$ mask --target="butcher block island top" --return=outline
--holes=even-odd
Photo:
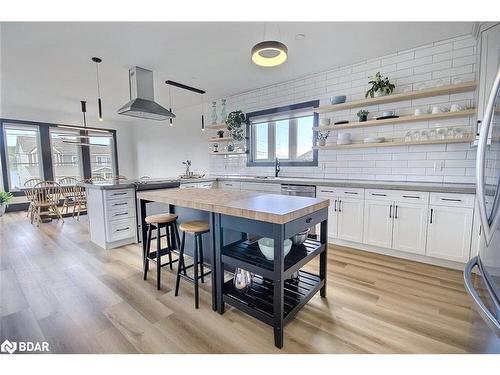
[[[222,214],[278,224],[286,223],[329,206],[329,200],[327,199],[281,195],[277,194],[243,191],[235,191],[216,189],[186,188],[184,189],[167,189],[138,192],[137,197],[141,199],[185,207]]]

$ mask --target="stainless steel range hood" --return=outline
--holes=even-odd
[[[149,70],[138,67],[129,68],[129,79],[130,101],[119,109],[116,113],[139,118],[161,121],[176,117],[173,113],[155,102],[154,99],[153,72]]]

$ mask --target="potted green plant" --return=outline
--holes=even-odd
[[[5,212],[6,208],[11,200],[13,196],[12,193],[8,192],[0,191],[0,218]]]
[[[218,132],[217,130],[217,134],[219,138],[223,138],[224,134],[224,131],[223,130],[219,130]]]
[[[368,83],[373,86],[366,92],[365,96],[366,98],[371,97],[371,98],[386,95],[392,93],[395,87],[395,85],[391,83],[387,77],[383,78],[378,71],[375,76],[371,77]]]
[[[369,113],[369,111],[365,110],[359,110],[357,113],[358,119],[359,117],[359,122],[363,122],[367,121],[367,117]]]
[[[318,132],[317,138],[318,140],[318,145],[320,146],[324,146],[326,145],[326,141],[330,134],[330,131],[325,131],[327,132]]]
[[[241,141],[245,139],[244,134],[244,127],[248,122],[246,115],[240,110],[236,110],[238,111],[233,111],[229,113],[225,121],[227,128],[230,132],[233,140],[237,141]]]

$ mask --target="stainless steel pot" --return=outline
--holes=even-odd
[[[310,229],[305,230],[305,231],[298,233],[291,237],[292,244],[295,245],[299,245],[303,244],[306,240]]]

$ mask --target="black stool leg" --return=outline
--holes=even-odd
[[[146,280],[147,278],[147,273],[149,269],[149,257],[151,242],[152,229],[152,225],[148,223],[148,230],[147,239],[143,239],[143,241],[147,241],[146,244],[146,248],[144,256],[143,265],[143,279]]]
[[[160,257],[161,249],[161,224],[157,224],[157,252],[156,256],[157,264],[156,263],[157,270],[157,289],[160,290],[161,288],[160,284],[161,280],[160,281],[161,275],[161,255]]]
[[[199,259],[201,274],[201,282],[204,283],[204,260],[203,251],[202,238],[202,234],[199,234],[199,249],[200,259]]]
[[[173,270],[171,249],[173,248],[172,244],[171,233],[172,235],[170,223],[166,225],[166,230],[167,246],[169,250],[168,252],[169,262],[169,266],[171,270]]]
[[[193,256],[194,255],[193,259],[194,263],[193,266],[194,272],[194,276],[195,296],[195,308],[198,309],[199,307],[199,300],[198,279],[198,245],[197,236],[199,235],[195,235],[194,242],[195,247]]]
[[[182,241],[180,247],[179,257],[177,273],[175,289],[175,296],[179,296],[178,295],[180,280],[180,274],[182,270],[183,270],[186,275],[186,272],[184,264],[184,252],[185,238],[185,234],[183,231]]]

